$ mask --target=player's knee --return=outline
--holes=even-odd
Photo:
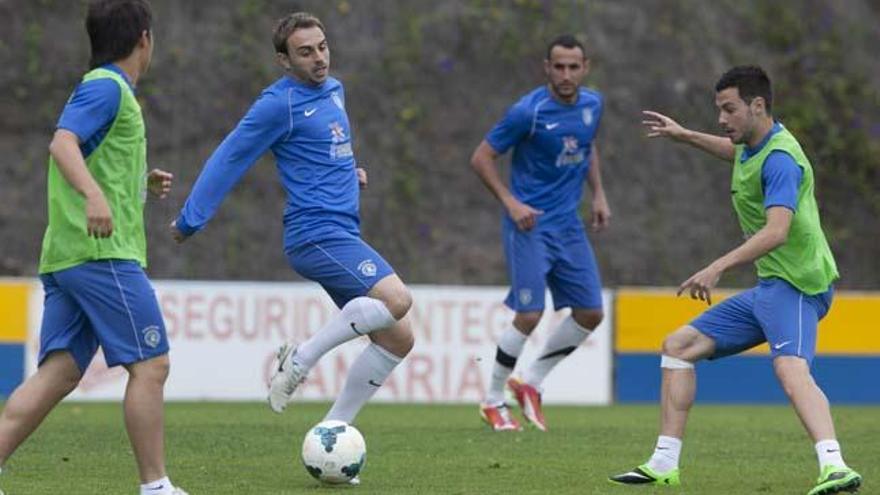
[[[527,313],[518,313],[515,315],[513,324],[515,328],[524,334],[529,335],[538,325],[541,319],[542,313],[538,312],[529,312]]]
[[[604,314],[602,310],[576,310],[572,312],[572,316],[579,326],[588,330],[592,330],[599,326],[604,318]]]
[[[799,387],[800,384],[813,381],[808,364],[804,359],[794,356],[781,356],[774,359],[773,363],[775,372],[787,396],[791,397]]]
[[[662,346],[662,355],[681,360],[685,360],[688,355],[689,342],[676,334],[668,335],[663,341]]]
[[[400,287],[391,292],[384,302],[390,313],[398,321],[404,318],[409,311],[412,305],[412,296],[410,290],[405,286],[401,284]]]
[[[167,354],[137,363],[128,367],[130,373],[132,378],[138,380],[151,382],[163,386],[170,372],[170,361]]]

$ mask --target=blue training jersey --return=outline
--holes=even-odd
[[[796,213],[799,187],[803,176],[803,171],[791,155],[783,151],[777,150],[769,153],[762,166],[762,186],[764,194],[764,209],[776,206],[783,206]],[[750,148],[746,146],[742,153],[740,163],[743,163],[763,149],[773,135],[779,132],[784,128],[777,122],[755,148]]]
[[[578,211],[583,191],[583,185],[589,170],[592,145],[598,130],[603,110],[603,99],[600,93],[580,87],[577,102],[572,104],[561,103],[554,98],[547,86],[542,86],[524,96],[508,110],[506,114],[486,136],[486,142],[501,155],[513,146],[511,181],[511,193],[520,201],[545,213],[537,218],[537,229],[560,229],[581,223]]]
[[[55,129],[64,129],[73,133],[78,137],[82,154],[86,158],[99,146],[108,132],[115,119],[119,109],[121,98],[120,86],[113,80],[109,78],[100,78],[79,83],[64,108]],[[127,76],[116,64],[107,64],[100,67],[118,73],[126,82],[134,93],[135,90]]]
[[[286,76],[266,88],[237,126],[224,140],[207,161],[177,219],[177,227],[183,234],[190,235],[203,228],[216,212],[224,197],[261,155],[270,149],[275,157],[279,176],[287,195],[287,202],[284,214],[284,241],[286,250],[308,241],[345,234],[359,236],[359,188],[348,117],[345,108],[344,89],[338,80],[329,78],[319,86],[306,85]]]

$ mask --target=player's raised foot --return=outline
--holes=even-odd
[[[513,418],[509,407],[505,403],[497,404],[484,404],[480,404],[480,417],[495,431],[520,431],[523,427]]]
[[[679,469],[674,469],[665,473],[659,473],[649,468],[646,463],[628,472],[609,477],[609,481],[616,484],[629,485],[649,485],[676,486],[680,486],[680,480]]]
[[[547,428],[542,409],[541,393],[533,386],[526,383],[516,377],[512,377],[507,380],[507,385],[513,393],[521,409],[522,413],[526,420],[537,428],[542,431],[547,431]]]
[[[286,407],[296,389],[305,379],[307,372],[296,363],[292,359],[296,352],[296,346],[288,344],[283,344],[279,350],[276,357],[275,371],[270,381],[269,388],[268,401],[271,409],[277,413],[282,413]]]
[[[848,467],[825,466],[817,481],[817,485],[813,489],[808,492],[808,495],[825,495],[839,493],[857,493],[862,481],[862,477],[855,471]]]

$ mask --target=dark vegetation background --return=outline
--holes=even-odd
[[[605,94],[607,103],[600,140],[606,187],[614,214],[612,229],[593,238],[605,285],[673,285],[742,240],[729,203],[729,166],[691,149],[642,137],[640,110],[648,108],[666,112],[690,128],[715,131],[714,81],[730,65],[756,62],[769,70],[776,89],[775,115],[800,138],[816,169],[823,222],[842,271],[841,288],[876,288],[880,279],[880,96],[880,65],[875,54],[880,41],[880,2],[873,0],[780,1],[702,0],[328,1],[215,0],[210,2],[154,0],[156,46],[153,67],[138,89],[148,123],[150,165],[173,171],[178,181],[171,199],[147,206],[151,275],[156,278],[295,280],[281,250],[283,196],[270,155],[259,161],[227,199],[209,228],[180,248],[171,241],[166,231],[207,157],[263,88],[279,77],[270,40],[275,20],[294,10],[309,10],[325,20],[332,47],[332,73],[345,83],[358,160],[370,170],[370,187],[362,196],[363,234],[410,283],[506,284],[500,239],[499,208],[467,166],[471,151],[511,102],[543,81],[541,65],[546,42],[560,32],[573,32],[587,42],[594,67],[587,83]],[[48,144],[59,112],[88,64],[88,40],[83,27],[84,2],[69,0],[0,0],[0,275],[34,276],[45,219],[45,176]],[[753,270],[745,268],[724,276],[723,285],[743,286],[752,282]]]

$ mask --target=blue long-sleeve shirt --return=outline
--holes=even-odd
[[[288,250],[308,241],[339,235],[359,235],[359,188],[348,117],[345,110],[344,89],[338,80],[329,78],[319,86],[306,85],[285,76],[266,88],[237,126],[223,141],[206,163],[177,219],[177,227],[184,235],[190,235],[202,229],[215,214],[223,199],[251,166],[269,149],[274,154],[280,179],[287,194],[287,202],[284,214],[284,246]]]

